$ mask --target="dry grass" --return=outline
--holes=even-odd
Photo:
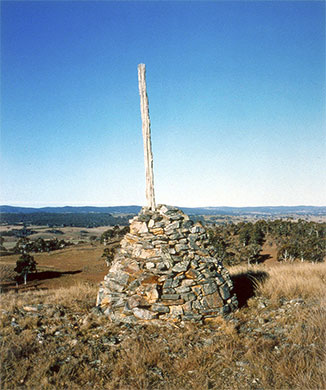
[[[176,324],[163,327],[151,325],[138,325],[133,327],[109,323],[106,317],[89,314],[95,303],[97,288],[89,284],[80,283],[68,289],[2,294],[1,345],[2,362],[1,366],[2,388],[7,389],[128,389],[200,390],[205,389],[290,389],[321,390],[326,388],[326,302],[324,296],[325,286],[326,264],[295,264],[268,268],[258,267],[248,269],[241,267],[231,269],[231,275],[241,281],[242,288],[247,277],[250,292],[256,291],[256,296],[247,297],[247,304],[227,319],[218,318],[205,325],[188,324],[181,326]],[[25,312],[22,307],[33,304],[40,305],[35,312]],[[265,271],[267,278],[261,278]]]
[[[279,299],[283,298],[292,299],[300,298],[307,299],[319,299],[324,296],[326,285],[326,263],[306,263],[284,264],[285,263],[270,267],[262,266],[255,266],[251,267],[239,266],[234,267],[230,270],[232,275],[239,274],[252,274],[252,278],[257,288],[257,294],[270,299],[275,303],[279,304]],[[255,273],[260,273],[265,271],[269,276],[260,283],[259,277],[255,279]]]

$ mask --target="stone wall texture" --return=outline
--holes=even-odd
[[[238,304],[236,297],[232,292],[233,285],[228,272],[217,259],[214,248],[209,243],[206,231],[200,223],[195,223],[180,210],[174,207],[159,204],[154,211],[144,207],[139,214],[130,221],[130,232],[125,235],[121,242],[109,271],[100,286],[97,301],[97,306],[114,321],[120,321],[132,323],[142,320],[193,321],[202,321],[206,319],[227,314],[236,309]]]

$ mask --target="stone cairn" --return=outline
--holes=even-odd
[[[195,224],[183,212],[176,208],[155,204],[153,165],[149,111],[146,84],[146,69],[144,64],[138,64],[138,73],[146,174],[146,195],[148,207],[142,208],[141,212],[130,221],[130,232],[124,236],[109,271],[100,287],[97,299],[97,306],[114,321],[120,321],[132,323],[141,320],[201,321],[213,317],[226,314],[237,308],[237,298],[232,292],[232,282],[227,271],[217,259],[214,247],[210,245],[206,232],[200,223]]]
[[[210,245],[206,231],[200,223],[195,223],[178,208],[162,205],[158,205],[153,211],[148,207],[143,207],[140,213],[130,221],[130,232],[125,235],[121,242],[112,264],[100,287],[97,299],[97,305],[111,320],[132,323],[142,320],[199,321],[229,313],[237,308],[237,298],[232,292],[233,285],[228,272],[217,259],[214,247]]]

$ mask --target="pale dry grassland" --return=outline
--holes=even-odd
[[[229,317],[214,319],[205,324],[172,324],[160,327],[146,324],[131,326],[109,323],[105,317],[92,312],[98,287],[85,283],[64,289],[2,294],[1,299],[1,385],[3,389],[161,389],[167,390],[198,389],[290,389],[321,390],[326,388],[326,302],[325,298],[326,276],[326,263],[318,264],[295,264],[270,267],[230,268],[237,293],[243,295],[240,309]]]

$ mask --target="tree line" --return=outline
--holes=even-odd
[[[254,223],[252,222],[231,223],[224,225],[209,227],[208,232],[210,240],[217,250],[217,256],[228,265],[235,265],[244,262],[251,264],[257,264],[265,260],[263,255],[261,255],[262,247],[265,242],[270,245],[275,245],[277,249],[277,260],[287,262],[301,261],[302,262],[321,262],[325,260],[326,252],[326,223],[307,222],[299,219],[297,222],[281,219],[271,221],[261,220]]]
[[[77,227],[86,227],[88,228],[101,226],[128,225],[131,216],[114,216],[108,213],[45,213],[39,212],[37,213],[0,213],[0,219],[1,223],[6,223],[10,225],[22,224],[26,225],[31,225],[55,227],[62,227],[66,226]]]

